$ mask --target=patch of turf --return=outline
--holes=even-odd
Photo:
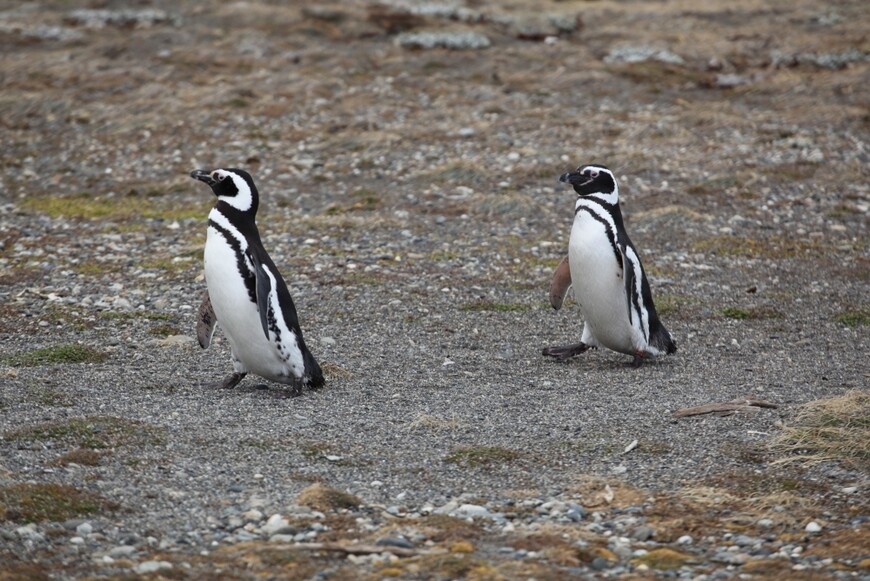
[[[203,218],[207,213],[200,204],[185,206],[169,201],[165,201],[158,203],[153,200],[147,205],[133,204],[127,196],[99,196],[85,191],[73,196],[29,196],[20,203],[23,208],[31,211],[49,215],[54,218],[61,217],[86,220],[102,220],[157,219],[168,221]]]
[[[813,463],[833,460],[860,467],[864,469],[870,468],[870,390],[853,390],[842,396],[814,401],[802,406],[793,423],[784,427],[782,433],[772,442],[772,450],[779,456],[778,463],[799,461]]]
[[[44,348],[17,354],[4,358],[4,362],[10,365],[27,367],[62,364],[93,363],[99,363],[107,360],[107,355],[89,346],[74,344],[68,344]]]
[[[162,428],[138,421],[109,416],[90,416],[37,424],[8,431],[3,434],[3,439],[7,441],[52,441],[79,448],[96,449],[105,449],[128,445],[160,445],[163,441],[163,432]]]
[[[315,483],[303,490],[299,495],[296,500],[300,505],[306,506],[322,512],[331,511],[342,509],[354,509],[363,504],[362,500],[351,494],[319,483]]]
[[[736,307],[726,307],[721,311],[724,317],[739,320],[747,320],[774,319],[783,317],[781,312],[771,308],[754,308],[744,309]]]
[[[478,300],[462,305],[459,310],[474,312],[521,312],[531,310],[530,306],[524,304],[512,303],[503,303],[486,300]]]
[[[453,463],[468,467],[476,467],[487,466],[506,463],[516,460],[522,456],[521,452],[505,448],[494,446],[473,446],[458,448],[454,450],[444,458],[445,462]]]
[[[34,484],[26,483],[0,487],[0,520],[21,523],[52,521],[58,522],[81,516],[116,510],[118,505],[98,495],[81,491],[73,487],[55,484]]]
[[[66,466],[70,464],[76,464],[82,466],[98,466],[103,453],[91,449],[83,448],[77,448],[60,456],[52,462],[53,465],[60,466]]]
[[[659,548],[653,550],[642,556],[631,560],[634,565],[644,564],[652,569],[661,570],[673,570],[679,568],[692,559],[692,556],[669,548]]]
[[[855,328],[861,326],[865,326],[870,325],[870,308],[861,308],[863,309],[845,311],[837,315],[834,319],[837,323],[840,323],[850,328]]]
[[[728,257],[765,258],[789,258],[813,256],[823,256],[826,252],[830,252],[833,247],[820,241],[800,239],[790,239],[778,237],[767,239],[742,238],[734,236],[715,236],[694,242],[692,246],[694,251],[715,254]]]

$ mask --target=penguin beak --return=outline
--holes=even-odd
[[[216,180],[212,177],[210,172],[201,169],[197,169],[190,173],[190,177],[205,183],[210,187],[216,184]]]
[[[560,175],[559,181],[563,183],[568,183],[575,186],[579,186],[589,182],[592,178],[580,172],[568,172]]]

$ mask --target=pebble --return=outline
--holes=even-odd
[[[75,527],[76,534],[82,537],[85,537],[89,535],[93,532],[93,527],[88,521],[83,523],[79,524]]]
[[[476,518],[487,517],[491,514],[487,508],[479,505],[469,504],[462,504],[455,512],[455,516]]]
[[[283,516],[279,514],[273,514],[261,528],[260,531],[269,536],[277,534],[294,534],[297,532]]]
[[[139,564],[134,567],[134,572],[138,574],[144,574],[153,573],[165,569],[169,569],[173,568],[172,563],[165,561],[159,561],[154,560],[150,561],[145,561]]]
[[[689,535],[683,535],[676,540],[677,545],[692,545],[694,541],[693,537]]]
[[[815,522],[816,521],[812,521],[805,526],[805,531],[812,534],[821,532],[822,526]]]
[[[108,555],[114,559],[128,557],[135,553],[137,551],[136,547],[128,545],[121,545],[123,546],[114,547],[109,551]]]
[[[656,534],[653,528],[646,526],[641,526],[634,529],[631,535],[632,538],[638,541],[644,542],[652,538]]]

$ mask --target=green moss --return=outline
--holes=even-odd
[[[724,317],[739,320],[748,320],[775,319],[782,318],[782,314],[775,309],[762,307],[756,308],[745,309],[734,307],[727,307],[721,310]]]
[[[70,464],[76,464],[82,466],[99,466],[100,460],[104,453],[90,449],[82,448],[77,448],[60,456],[52,462],[53,465],[60,466],[66,466]]]
[[[0,487],[0,520],[21,523],[51,521],[59,522],[77,517],[115,510],[119,508],[117,504],[97,495],[81,491],[70,486],[51,484],[28,484]]]
[[[521,453],[513,450],[500,447],[478,446],[458,448],[454,450],[444,458],[445,462],[453,463],[468,467],[478,467],[511,462],[521,457]]]
[[[861,308],[863,309],[846,311],[839,314],[834,318],[835,322],[843,324],[851,328],[857,328],[855,327],[870,325],[870,308]]]
[[[88,363],[99,363],[108,359],[105,354],[89,346],[74,344],[69,344],[49,347],[32,351],[21,353],[4,358],[4,362],[11,365],[28,367],[46,365]]]
[[[461,305],[460,310],[464,311],[481,312],[518,312],[527,311],[532,308],[526,304],[508,303],[502,303],[486,300],[479,300]]]
[[[635,566],[642,564],[647,565],[649,568],[659,570],[672,570],[680,568],[689,561],[692,560],[692,556],[684,553],[667,548],[661,548],[653,550],[642,556],[636,558],[631,561]]]
[[[99,196],[86,192],[71,196],[31,196],[20,202],[23,208],[33,212],[43,213],[55,218],[61,217],[88,220],[102,220],[159,219],[168,221],[203,218],[207,212],[201,204],[191,205],[183,205],[174,200],[160,200],[150,197],[147,204],[133,203],[129,196]]]
[[[161,324],[156,326],[149,329],[149,334],[161,337],[166,337],[174,335],[178,335],[182,334],[181,330],[177,327],[173,325],[169,324]]]
[[[3,434],[3,440],[13,442],[24,442],[31,441],[44,442],[51,441],[73,447],[92,449],[105,449],[128,445],[155,445],[163,443],[163,432],[162,428],[138,421],[109,416],[89,416],[58,421],[46,422],[9,431]]]
[[[108,320],[125,321],[143,319],[153,321],[170,321],[174,319],[171,314],[149,311],[103,311],[98,314],[100,318]]]
[[[789,239],[777,237],[764,240],[729,236],[716,236],[700,240],[692,244],[692,249],[698,252],[711,253],[728,257],[767,258],[788,258],[814,256],[823,256],[825,252],[830,251],[832,247],[818,240]]]

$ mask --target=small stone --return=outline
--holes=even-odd
[[[247,522],[259,522],[264,518],[264,514],[260,511],[256,509],[252,509],[245,512],[241,515],[243,519]]]
[[[85,537],[89,535],[93,532],[93,526],[89,522],[85,522],[76,526],[75,531],[76,529],[76,534],[82,537]]]
[[[655,532],[653,528],[646,526],[642,526],[635,528],[631,535],[632,538],[638,541],[644,542],[650,539],[654,536]]]
[[[477,518],[478,517],[486,517],[490,515],[489,510],[482,506],[471,504],[462,504],[456,511],[457,516]]]
[[[765,518],[764,518],[757,520],[756,525],[761,528],[769,528],[773,526],[773,522],[771,519]]]
[[[115,547],[109,551],[108,555],[114,559],[122,558],[131,556],[132,554],[136,552],[136,548],[134,546],[126,545]]]
[[[610,563],[605,559],[601,557],[595,557],[591,563],[591,567],[593,570],[600,571],[610,568]]]
[[[813,534],[821,532],[822,528],[817,522],[812,521],[806,525],[805,530],[808,534],[809,533]]]
[[[727,551],[718,551],[712,558],[713,561],[730,565],[744,565],[750,558],[748,554],[738,553],[734,553]]]
[[[676,543],[680,545],[691,545],[693,544],[693,540],[692,536],[688,535],[683,535],[677,539]]]
[[[74,536],[69,539],[69,543],[76,545],[81,545],[85,543],[85,540],[80,536]]]
[[[415,545],[406,539],[399,537],[385,537],[377,540],[375,544],[379,546],[388,546],[409,549],[413,549]]]
[[[151,561],[145,561],[139,564],[134,567],[134,572],[138,574],[144,574],[153,573],[165,569],[170,569],[174,566],[166,561],[157,561],[153,560]]]
[[[281,514],[273,514],[261,528],[261,532],[269,536],[277,534],[281,534],[296,533],[297,531],[291,527],[288,521]]]
[[[851,494],[855,493],[858,489],[858,487],[856,486],[848,486],[850,487],[846,487],[842,488],[842,492],[846,494]]]
[[[294,535],[288,534],[276,534],[269,537],[269,542],[278,543],[292,543],[295,539]]]

